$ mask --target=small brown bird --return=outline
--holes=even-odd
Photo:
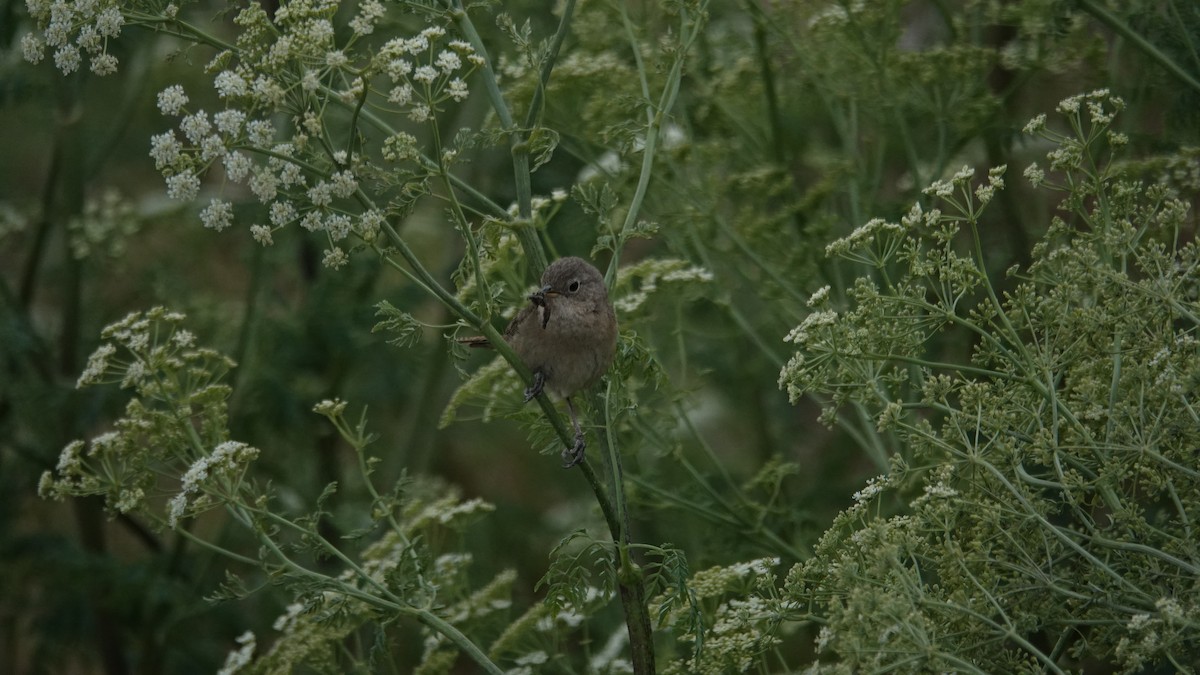
[[[528,296],[531,304],[521,309],[505,330],[504,338],[533,372],[533,383],[524,391],[526,403],[544,389],[566,401],[575,432],[575,446],[563,451],[564,467],[568,468],[582,461],[586,443],[570,396],[594,384],[609,368],[615,353],[617,330],[616,316],[602,275],[592,264],[578,257],[565,257],[549,265],[541,277],[541,289]],[[459,340],[473,347],[491,347],[486,338],[477,337]]]

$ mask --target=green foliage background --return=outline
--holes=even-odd
[[[1200,185],[1200,8],[1182,1],[893,2],[579,2],[547,88],[539,92],[535,57],[556,30],[564,3],[512,2],[470,8],[517,120],[533,114],[531,193],[547,198],[524,232],[552,253],[609,261],[623,340],[610,378],[585,402],[593,461],[607,467],[607,439],[622,453],[634,557],[645,574],[661,672],[803,671],[1189,672],[1200,659],[1200,561],[1192,526],[1200,511],[1200,419],[1193,403],[1200,380],[1195,202]],[[306,672],[473,672],[475,666],[426,623],[327,595],[328,588],[259,563],[265,522],[211,510],[173,531],[160,516],[188,464],[165,468],[169,488],[150,499],[159,516],[115,512],[103,497],[39,500],[38,483],[70,442],[109,432],[138,388],[75,386],[106,325],[159,304],[187,315],[180,328],[235,362],[208,414],[213,439],[248,442],[259,454],[228,494],[271,494],[272,508],[376,566],[415,607],[424,601],[509,672],[625,672],[628,659],[611,542],[586,481],[557,464],[558,441],[507,366],[453,344],[459,317],[362,242],[340,270],[321,265],[327,240],[292,227],[261,247],[247,227],[268,217],[249,191],[210,174],[194,202],[167,201],[148,141],[174,124],[155,110],[158,92],[180,82],[199,105],[220,106],[205,66],[216,51],[132,24],[106,46],[121,68],[107,78],[21,61],[21,39],[37,25],[20,2],[0,6],[0,474],[0,672],[216,672],[247,630],[258,636],[258,669]],[[373,177],[405,211],[393,224],[438,282],[499,328],[537,274],[500,214],[470,213],[475,252],[427,180],[398,167]],[[454,176],[499,206],[517,198],[509,149],[475,74],[470,98],[439,113],[440,142],[459,149]],[[376,37],[410,36],[442,18],[443,2],[391,5]],[[229,41],[238,30],[224,4],[193,3],[180,12]],[[308,568],[337,577],[338,558],[301,535],[289,543]],[[233,228],[213,233],[198,214],[219,193],[239,209]],[[411,541],[378,533],[381,504]],[[313,414],[319,401],[348,400],[344,413]],[[1073,113],[1059,101],[1104,88]],[[407,125],[422,148],[436,142],[426,127]],[[128,12],[162,12],[162,3],[128,3]],[[353,7],[334,16],[343,35]]]

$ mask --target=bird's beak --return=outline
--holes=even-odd
[[[544,296],[542,297],[549,296],[555,297],[560,295],[559,291],[554,290],[552,286],[548,285],[543,287],[539,292]]]
[[[546,295],[559,295],[553,291],[551,286],[547,285],[527,297],[535,306],[546,307]]]

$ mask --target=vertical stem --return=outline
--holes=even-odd
[[[539,279],[547,264],[547,259],[532,223],[532,191],[530,178],[528,141],[523,131],[517,127],[498,84],[491,60],[479,34],[460,0],[451,0],[450,15],[479,56],[483,58],[484,64],[479,71],[501,127],[508,136],[513,165],[514,179],[519,217],[519,222],[514,223],[516,233],[528,260],[531,274]]]
[[[611,470],[617,530],[614,534],[616,549],[617,582],[630,642],[631,660],[637,675],[656,673],[653,638],[642,571],[630,556],[630,530],[628,509],[625,496],[623,470],[620,453],[616,443],[611,408],[613,382],[609,379],[604,404],[606,442]]]
[[[1152,43],[1135,31],[1126,23],[1093,0],[1077,0],[1078,5],[1086,12],[1129,41],[1152,60],[1164,68],[1172,75],[1191,88],[1200,93],[1200,81]]]

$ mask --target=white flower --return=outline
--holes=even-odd
[[[323,207],[332,204],[333,188],[327,181],[322,181],[307,190],[307,195],[312,204]]]
[[[370,241],[374,239],[386,221],[384,214],[377,210],[368,210],[362,214],[359,223],[358,234],[365,240]]]
[[[305,92],[310,93],[315,92],[320,86],[320,80],[319,73],[315,70],[309,70],[305,71],[301,81],[301,87]]]
[[[273,244],[272,233],[272,229],[265,225],[257,224],[251,226],[250,231],[252,236],[255,241],[264,246],[268,246]]]
[[[251,190],[259,199],[264,204],[272,201],[277,197],[278,183],[277,179],[273,173],[265,167],[258,167],[253,171],[249,182],[249,186]]]
[[[180,122],[180,129],[188,140],[193,144],[198,145],[206,135],[210,133],[212,128],[205,111],[201,110],[186,116]]]
[[[296,210],[293,204],[287,201],[276,201],[271,203],[269,210],[269,215],[271,223],[277,226],[283,226],[290,222],[296,218]]]
[[[420,104],[412,108],[409,113],[409,117],[415,122],[421,123],[428,121],[432,118],[432,114],[428,105]]]
[[[823,310],[809,314],[798,327],[794,328],[784,339],[785,342],[800,344],[807,342],[812,330],[833,325],[837,322],[838,313],[833,310]]]
[[[297,618],[302,614],[305,606],[301,603],[292,603],[285,608],[285,613],[278,617],[272,626],[275,631],[286,632],[295,627]]]
[[[308,211],[301,219],[300,226],[306,230],[312,232],[318,231],[324,227],[320,212],[313,210],[315,211]]]
[[[870,479],[864,488],[854,493],[852,497],[856,502],[861,503],[867,501],[883,491],[888,484],[888,476],[884,475],[880,475]]]
[[[84,447],[84,442],[80,440],[75,440],[65,446],[61,452],[56,469],[59,474],[78,473],[82,466],[81,452]]]
[[[156,169],[161,171],[165,168],[173,167],[180,158],[182,149],[182,145],[175,136],[173,131],[168,131],[151,137],[151,156],[155,161]]]
[[[245,120],[246,115],[243,111],[235,109],[228,109],[214,114],[213,121],[218,130],[225,135],[233,137],[237,136]]]
[[[332,50],[326,53],[325,61],[326,65],[332,68],[341,68],[345,66],[350,62],[344,51],[338,50]]]
[[[330,237],[333,241],[339,241],[345,238],[351,232],[351,219],[346,214],[333,214],[326,219],[324,229],[329,233]]]
[[[245,96],[249,90],[246,80],[242,76],[232,71],[226,70],[219,73],[214,80],[214,87],[222,99],[227,98]]]
[[[201,220],[205,227],[219,232],[232,225],[233,211],[232,203],[219,199],[214,199],[210,203],[200,214]]]
[[[1047,116],[1043,113],[1034,117],[1027,123],[1023,129],[1023,133],[1032,135],[1040,132],[1045,129]]]
[[[231,181],[240,182],[247,176],[252,166],[252,162],[248,157],[241,153],[236,151],[230,151],[224,157],[223,162],[226,174]]]
[[[954,190],[954,185],[950,181],[940,180],[936,180],[922,191],[928,195],[933,195],[939,197],[947,197],[953,194]]]
[[[399,51],[415,55],[426,50],[429,45],[429,41],[422,37],[418,36],[403,41]]]
[[[76,388],[81,388],[90,384],[98,383],[107,370],[110,358],[116,351],[116,347],[109,343],[104,343],[90,355],[86,366],[77,381]]]
[[[279,176],[279,181],[282,186],[302,186],[306,182],[299,165],[292,163],[287,163],[280,169]]]
[[[254,95],[260,102],[273,106],[281,104],[285,95],[285,91],[281,85],[274,80],[260,74],[255,80],[252,86],[252,91]]]
[[[270,121],[258,119],[250,121],[246,126],[247,135],[251,143],[260,147],[270,147],[274,140],[275,134],[275,130]]]
[[[388,97],[389,102],[402,106],[406,105],[411,102],[413,94],[413,89],[407,82],[392,89]]]
[[[118,59],[113,55],[106,53],[102,53],[92,57],[91,62],[91,71],[98,76],[103,76],[112,74],[117,71]]]
[[[95,53],[101,50],[103,46],[103,40],[93,26],[89,24],[81,27],[75,42],[76,46],[89,53]]]
[[[327,19],[314,20],[307,25],[307,32],[306,39],[312,43],[321,44],[326,44],[332,41],[334,34],[333,24]]]
[[[402,79],[412,72],[413,68],[412,63],[404,59],[392,59],[387,64],[385,70],[394,83]]]
[[[108,7],[96,15],[94,24],[101,36],[108,38],[117,38],[124,23],[124,18],[117,6],[113,5]]]
[[[831,287],[830,285],[826,285],[813,293],[810,297],[807,303],[807,306],[812,307],[822,304],[828,297]]]
[[[69,74],[78,69],[81,59],[78,48],[72,45],[65,45],[56,50],[54,57],[56,67],[65,74]]]
[[[195,174],[190,171],[184,171],[167,178],[167,193],[170,198],[182,201],[190,201],[196,198],[200,185],[199,179]]]
[[[45,43],[37,36],[31,33],[23,35],[21,41],[22,55],[25,60],[32,64],[40,63],[44,57],[45,51]]]
[[[238,649],[229,653],[223,666],[216,675],[233,675],[251,662],[256,646],[256,640],[253,632],[247,631],[237,638],[237,643],[242,646]]]
[[[423,66],[417,67],[412,77],[412,79],[423,83],[430,84],[439,77],[436,69],[431,66],[425,65]]]
[[[225,156],[226,151],[225,144],[221,137],[216,134],[210,134],[204,138],[200,144],[201,157],[204,161],[209,162],[217,158]]]
[[[339,247],[335,246],[325,251],[322,262],[325,267],[336,270],[344,266],[349,260],[345,252]]]
[[[169,501],[168,521],[168,525],[173,528],[177,526],[179,519],[185,515],[188,503],[187,493],[179,493]]]
[[[448,75],[457,69],[461,67],[462,63],[460,57],[454,51],[444,50],[438,56],[435,61],[436,66],[444,73]]]
[[[332,190],[333,194],[339,197],[346,198],[351,196],[358,190],[358,184],[351,171],[346,170],[334,173],[331,178],[332,182]]]
[[[449,94],[455,101],[460,102],[466,99],[468,95],[468,88],[465,82],[460,78],[455,78],[450,82],[447,90]]]
[[[1024,176],[1034,187],[1042,185],[1045,181],[1045,172],[1035,163],[1033,163],[1025,169],[1023,173]]]

